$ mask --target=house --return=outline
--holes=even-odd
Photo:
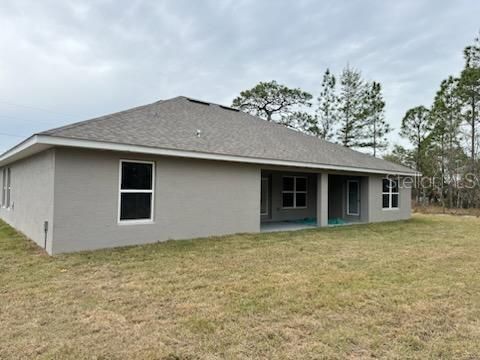
[[[166,100],[35,134],[0,156],[2,195],[0,217],[25,234],[51,254],[84,250],[235,233],[244,233],[314,226],[326,226],[330,223],[374,222],[408,219],[411,213],[411,189],[402,183],[416,174],[413,170],[312,137],[227,107],[183,97]]]

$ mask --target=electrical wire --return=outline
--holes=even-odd
[[[6,133],[0,132],[0,136],[6,136],[13,137],[24,138],[28,137],[25,135],[21,135]]]
[[[20,121],[25,122],[34,123],[38,123],[51,124],[57,121],[55,120],[40,120],[26,119],[15,117],[8,115],[1,115],[0,113],[0,118],[2,118]]]
[[[2,100],[0,100],[0,103],[3,104],[7,105],[20,107],[27,108],[40,111],[48,112],[53,114],[62,115],[60,116],[78,117],[78,115],[63,113],[47,109],[33,106],[15,103]]]

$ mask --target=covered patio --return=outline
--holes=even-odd
[[[320,226],[336,226],[367,222],[367,202],[362,202],[362,198],[367,196],[368,182],[368,177],[364,176],[344,174],[331,174],[311,172],[302,172],[283,170],[270,170],[266,169],[261,171],[260,226],[261,232],[289,231],[313,228]]]

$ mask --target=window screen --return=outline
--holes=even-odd
[[[152,164],[144,163],[140,163],[122,162],[122,172],[121,189],[131,189],[152,190]]]
[[[283,202],[282,206],[285,208],[293,208],[294,206],[294,194],[293,192],[291,193],[283,193]]]
[[[306,193],[296,193],[296,207],[306,207]]]
[[[294,177],[283,177],[283,191],[294,191]]]
[[[121,212],[120,216],[121,220],[147,219],[151,219],[151,207],[152,193],[121,193]]]

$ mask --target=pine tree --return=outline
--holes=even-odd
[[[469,138],[470,150],[470,161],[469,170],[474,176],[479,177],[478,150],[480,143],[480,136],[479,132],[480,120],[480,39],[478,36],[472,45],[466,47],[464,51],[465,65],[460,77],[459,84],[459,94],[463,104],[463,111],[465,122],[469,130],[467,136]],[[470,191],[467,196],[468,200],[468,206],[472,205],[480,207],[480,187],[477,182],[475,188]]]
[[[470,150],[470,156],[473,170],[475,166],[477,158],[477,143],[479,139],[478,128],[480,124],[480,67],[467,67],[462,71],[459,82],[459,94],[463,103],[463,110],[465,122],[469,128]]]
[[[444,186],[446,181],[448,188],[447,194],[448,200],[448,207],[453,207],[453,185],[456,180],[458,162],[463,158],[463,153],[460,142],[460,128],[462,121],[462,116],[461,111],[462,105],[458,93],[458,88],[459,80],[451,76],[442,82],[439,90],[436,95],[430,116],[434,127],[432,141],[436,147],[436,151],[438,155],[438,167],[441,174],[440,194],[442,204],[445,208],[445,201],[444,197],[445,191]]]
[[[415,154],[414,156],[416,169],[421,172],[422,172],[423,159],[425,158],[425,153],[428,147],[428,142],[430,138],[432,127],[430,116],[430,110],[422,106],[418,106],[407,111],[402,121],[401,130],[400,135],[410,140],[415,149]]]
[[[337,138],[340,143],[347,147],[355,147],[362,144],[362,140],[364,136],[363,130],[365,110],[364,108],[365,86],[364,81],[362,80],[360,72],[348,66],[342,71],[340,82],[341,89],[338,98],[338,116],[340,128],[337,132]]]
[[[304,133],[315,136],[319,136],[318,118],[316,115],[303,111],[296,111],[283,117],[280,123],[286,126]]]
[[[372,148],[373,156],[377,156],[377,151],[384,150],[387,148],[388,144],[386,136],[392,129],[385,119],[385,102],[383,98],[381,84],[377,82],[372,82],[368,87],[366,92],[365,103],[365,141],[359,146],[363,147]]]
[[[318,103],[317,114],[317,126],[314,128],[317,136],[326,140],[331,140],[334,136],[334,129],[338,119],[337,98],[335,89],[336,85],[336,77],[329,71],[328,67],[323,76],[320,95],[317,99]]]
[[[415,166],[414,152],[409,149],[407,149],[400,145],[394,144],[392,151],[387,154],[383,156],[383,159],[395,163],[412,168],[416,167]]]
[[[480,66],[480,32],[479,34],[474,40],[473,44],[470,45],[465,48],[464,51],[465,67],[470,68],[479,68]]]
[[[298,88],[290,88],[274,81],[268,82],[261,82],[252,88],[241,92],[239,96],[234,99],[232,103],[232,107],[262,118],[268,121],[274,121],[282,123],[293,114],[296,107],[303,106],[307,107],[311,106],[310,102],[312,95]]]
[[[414,147],[413,156],[416,170],[420,172],[425,176],[429,176],[432,175],[432,162],[426,160],[431,158],[431,137],[432,127],[430,115],[430,110],[423,106],[418,106],[407,111],[402,121],[401,130],[400,135],[408,139]],[[420,203],[420,192],[424,201],[429,190],[421,182],[419,187],[415,192],[417,203]]]

